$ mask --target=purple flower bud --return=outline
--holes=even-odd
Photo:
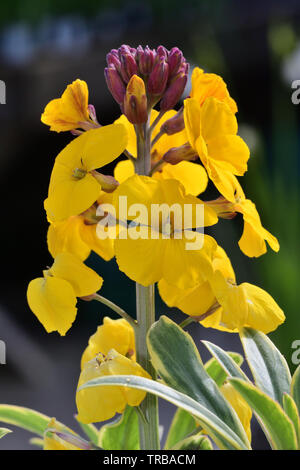
[[[171,83],[168,87],[164,94],[160,103],[160,107],[161,111],[166,111],[172,109],[179,100],[182,95],[186,85],[187,81],[187,74],[179,74],[173,79]]]
[[[165,59],[169,58],[168,57],[168,53],[167,49],[163,46],[160,45],[157,49],[157,53],[158,57],[163,57]]]
[[[146,46],[144,51],[140,45],[137,52],[137,61],[138,59],[140,73],[143,75],[149,75],[151,72],[153,68],[154,61],[156,54],[156,52],[152,50],[147,46]]]
[[[104,73],[107,85],[112,95],[119,105],[123,105],[124,97],[125,97],[126,89],[125,85],[119,74],[114,66],[109,67],[105,68]]]
[[[154,67],[149,77],[149,80],[147,86],[148,93],[155,96],[159,96],[163,94],[165,90],[169,75],[169,67],[164,58],[162,56]]]
[[[183,113],[183,106],[174,116],[163,123],[160,130],[168,135],[172,135],[179,132],[183,130],[185,126],[184,122]]]
[[[169,54],[168,58],[169,72],[170,76],[174,75],[178,72],[180,67],[182,63],[183,55],[181,51],[176,47],[175,47],[173,48],[172,48]]]
[[[120,70],[122,77],[126,84],[128,82],[132,76],[138,73],[138,68],[135,59],[131,53],[121,54],[121,70]]]
[[[185,144],[179,147],[175,147],[170,149],[164,154],[163,159],[164,161],[173,165],[174,165],[184,160],[189,161],[194,161],[198,158],[198,154],[193,149],[188,142]]]
[[[116,68],[118,72],[120,72],[121,64],[118,54],[118,51],[116,50],[112,50],[106,57],[108,66],[110,67],[112,65]]]

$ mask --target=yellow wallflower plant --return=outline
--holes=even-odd
[[[126,146],[127,140],[127,132],[124,126],[120,124],[115,124],[88,131],[77,137],[62,150],[56,158],[50,180],[48,195],[45,206],[50,218],[55,221],[64,220],[71,216],[78,215],[88,209],[99,197],[103,187],[95,170],[111,162],[122,153]]]
[[[91,269],[84,265],[80,259],[69,253],[58,254],[52,266],[48,269],[43,271],[44,277],[37,278],[31,281],[28,286],[27,295],[28,303],[31,309],[45,328],[47,332],[58,331],[61,335],[65,335],[72,325],[75,319],[77,311],[76,304],[77,300],[76,297],[81,297],[91,295],[100,289],[104,280]]]
[[[208,180],[206,172],[203,167],[192,162],[182,161],[175,165],[170,164],[162,161],[163,156],[171,148],[181,146],[187,142],[186,130],[170,135],[164,134],[151,146],[151,161],[152,169],[157,163],[162,162],[158,171],[154,172],[153,177],[156,179],[176,179],[182,183],[188,193],[196,196],[204,192],[207,186]],[[114,172],[115,179],[120,183],[124,182],[129,177],[135,174],[134,163],[132,160],[125,160],[117,163]],[[127,149],[130,155],[136,160],[137,154],[137,145],[134,127],[128,120],[124,114],[115,122],[125,124],[128,134],[128,142]],[[176,115],[176,111],[170,110],[163,115],[160,121],[161,125]],[[158,118],[159,113],[153,109],[150,116],[150,126]],[[154,127],[152,135],[154,142],[159,135],[159,129]]]
[[[84,261],[89,255],[92,250],[108,262],[114,255],[114,240],[108,237],[104,239],[100,239],[97,235],[97,223],[103,218],[97,215],[97,206],[103,204],[112,203],[112,193],[106,193],[102,191],[96,203],[80,215],[72,216],[65,220],[51,223],[50,217],[48,216],[50,223],[48,230],[47,237],[48,249],[53,258],[57,255],[64,252],[72,253]]]
[[[272,249],[277,252],[279,251],[279,244],[277,238],[275,237],[262,226],[260,218],[255,205],[251,200],[247,199],[241,186],[237,179],[234,175],[230,175],[228,180],[231,185],[231,190],[234,195],[235,202],[226,201],[223,197],[207,203],[214,208],[219,216],[226,218],[228,213],[231,214],[235,212],[241,213],[243,215],[244,223],[243,233],[239,241],[239,245],[244,254],[250,257],[258,257],[267,252],[266,241]]]
[[[89,338],[88,345],[82,356],[81,363],[81,368],[83,368],[84,364],[92,359],[100,353],[107,355],[110,350],[113,349],[124,356],[128,357],[131,359],[135,359],[135,336],[133,327],[126,320],[122,318],[115,320],[108,317],[104,317],[102,326],[98,326],[97,331]]]
[[[236,117],[227,104],[212,97],[208,97],[201,107],[199,103],[195,98],[189,98],[184,101],[184,119],[189,142],[191,146],[198,154],[209,176],[221,194],[227,199],[233,202],[234,198],[230,182],[230,174],[243,175],[247,169],[247,162],[249,158],[249,150],[243,139],[236,134],[238,129]]]
[[[150,379],[151,377],[141,366],[134,361],[125,357],[112,348],[106,355],[100,354],[90,361],[84,364],[79,380],[78,386],[79,388],[76,395],[76,402],[78,410],[78,420],[84,423],[92,423],[106,420],[111,418],[117,413],[122,413],[127,405],[134,406],[138,406],[145,397],[146,392],[125,387],[104,387],[100,390],[93,388],[80,390],[80,386],[90,380],[104,376],[119,375],[133,375]]]
[[[275,251],[279,250],[278,240],[263,227],[254,203],[247,199],[236,177],[246,174],[249,156],[248,146],[238,134],[237,106],[221,77],[197,67],[193,70],[191,96],[178,106],[188,80],[189,64],[176,46],[169,50],[161,45],[155,49],[123,45],[109,52],[104,73],[108,88],[120,108],[121,116],[112,124],[102,125],[97,121],[95,112],[88,102],[87,84],[78,79],[69,85],[61,97],[50,102],[42,115],[42,121],[56,131],[72,131],[72,140],[55,158],[45,205],[49,226],[47,239],[49,252],[54,258],[53,265],[43,271],[43,276],[29,282],[27,293],[29,307],[48,332],[56,331],[63,337],[71,327],[77,315],[77,299],[100,302],[122,318],[114,319],[106,316],[86,343],[81,359],[81,370],[74,400],[78,411],[77,419],[88,441],[54,420],[33,410],[0,404],[0,421],[16,424],[36,433],[45,450],[155,450],[160,450],[158,396],[178,408],[169,429],[166,448],[173,451],[186,449],[209,450],[215,447],[226,450],[250,450],[252,445],[250,427],[253,410],[258,417],[272,449],[300,450],[299,367],[292,378],[285,359],[266,335],[285,321],[283,310],[265,290],[247,282],[238,283],[230,259],[214,238],[214,227],[222,217],[229,219],[240,212],[244,219],[244,230],[238,245],[247,256],[256,257],[266,253],[266,242]],[[92,251],[107,261],[114,257],[119,270],[135,283],[136,315],[98,294],[104,279],[84,263]],[[213,357],[204,365],[195,342],[185,328],[193,321],[200,322],[203,326],[239,335],[252,376],[248,378],[241,368],[243,356],[206,341],[202,341]],[[156,318],[155,295],[157,282],[160,296],[169,307],[176,307],[187,316],[178,324],[165,315]],[[207,200],[208,178],[212,181],[221,195],[216,200]],[[127,160],[118,161],[112,170],[114,176],[102,173],[101,168],[117,159],[123,152]],[[115,423],[102,424],[117,414],[123,415]],[[114,277],[112,290],[118,293],[119,285]]]
[[[91,118],[88,106],[88,88],[85,81],[78,79],[68,85],[61,98],[55,99],[49,102],[44,111],[41,117],[41,121],[46,125],[50,126],[50,130],[58,132],[73,130],[80,128],[87,130],[94,127],[98,127]]]

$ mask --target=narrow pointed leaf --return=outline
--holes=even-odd
[[[293,423],[296,434],[297,435],[298,447],[300,450],[300,419],[299,414],[296,403],[295,402],[291,396],[287,394],[284,394],[283,399],[283,408],[288,417],[290,418]]]
[[[192,436],[185,439],[181,441],[177,444],[174,446],[172,450],[214,450],[210,441],[206,436],[200,435],[195,435],[197,436]]]
[[[180,408],[178,408],[175,413],[166,439],[165,449],[170,449],[174,447],[178,443],[195,430],[198,425],[197,424],[195,418],[191,414]]]
[[[122,416],[112,423],[102,426],[100,432],[99,445],[105,450],[139,450],[139,431],[138,416],[135,409],[133,407],[127,406]]]
[[[299,414],[300,416],[300,365],[299,365],[294,373],[292,380],[291,387],[291,394],[297,406]]]
[[[284,412],[280,405],[263,392],[253,385],[237,378],[230,378],[229,381],[234,387],[243,397],[260,418],[263,424],[263,429],[267,434],[268,439],[271,444],[273,449],[278,450],[297,450],[297,439],[293,424],[289,417]]]
[[[4,428],[0,428],[0,439],[9,433],[13,432],[9,429],[5,428]]]
[[[130,375],[106,376],[91,380],[81,386],[78,390],[90,387],[111,385],[131,387],[151,393],[168,401],[178,407],[183,409],[197,418],[200,424],[210,435],[219,447],[223,449],[238,450],[242,449],[245,450],[249,448],[232,429],[229,428],[220,418],[188,396],[168,386],[146,378]]]
[[[13,425],[27,430],[42,436],[49,423],[51,418],[43,414],[29,408],[11,405],[1,404],[0,407],[0,422]]]
[[[247,381],[249,380],[242,370],[240,368],[238,363],[231,357],[229,353],[228,353],[218,346],[208,341],[201,341],[208,349],[218,362],[225,374],[225,378],[229,376],[230,377],[236,377]]]
[[[174,448],[175,444],[180,442],[199,426],[197,424],[195,418],[185,411],[179,408],[175,413],[171,425],[169,429],[168,435],[166,440],[165,449],[169,449]],[[211,358],[210,360],[205,363],[204,367],[208,374],[216,383],[219,387],[223,384],[226,379],[228,375],[224,370],[219,363],[215,358]],[[229,356],[239,365],[241,365],[243,361],[243,357],[239,354],[234,352],[228,352]]]
[[[291,377],[289,369],[286,360],[269,338],[264,334],[250,328],[245,328],[241,331],[240,336],[248,363],[252,373],[256,385],[270,397],[282,405],[284,393],[290,393]]]
[[[247,445],[249,445],[245,431],[235,411],[221,393],[213,379],[209,376],[204,367],[197,349],[190,335],[181,328],[174,322],[165,316],[161,316],[159,320],[153,324],[149,331],[147,339],[147,343],[152,362],[158,374],[167,385],[189,396],[208,409],[228,425],[243,441]]]
[[[36,437],[34,437],[30,439],[29,442],[31,444],[38,447],[38,448],[43,449],[44,445],[44,440],[40,438]]]

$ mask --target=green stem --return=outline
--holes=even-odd
[[[109,300],[95,293],[92,299],[97,301],[105,305],[122,317],[126,320],[136,329],[137,327],[137,322],[126,312],[121,308]]]
[[[136,344],[137,362],[149,373],[153,380],[157,378],[155,369],[153,368],[147,346],[146,339],[148,331],[151,326],[155,321],[155,297],[154,299],[155,286],[153,285],[146,287],[136,283],[136,302],[137,318],[136,339]],[[146,419],[146,421],[139,416],[140,449],[144,450],[156,450],[160,449],[159,436],[158,401],[157,397],[151,394],[147,394],[140,406],[141,411]],[[144,126],[136,126],[137,142],[137,159],[135,163],[135,170],[137,174],[144,175],[148,175],[151,169],[150,138],[149,120]]]

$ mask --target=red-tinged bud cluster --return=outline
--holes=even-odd
[[[188,75],[189,65],[186,61],[181,51],[176,47],[172,48],[169,52],[165,47],[160,46],[156,49],[150,49],[147,45],[144,49],[141,45],[136,48],[132,48],[127,45],[122,45],[118,50],[113,48],[107,56],[107,62],[108,66],[105,69],[105,76],[108,87],[114,98],[124,112],[124,103],[127,86],[131,78],[136,75],[144,80],[146,92],[148,110],[160,101],[160,110],[165,111],[173,108],[179,100],[185,88]]]

